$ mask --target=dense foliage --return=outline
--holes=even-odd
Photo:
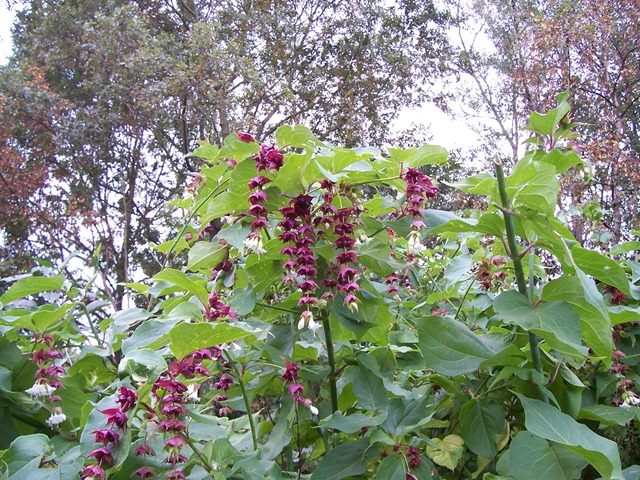
[[[455,213],[429,208],[439,189],[422,168],[446,163],[447,151],[432,145],[409,149],[342,148],[321,141],[303,126],[280,126],[273,143],[259,144],[249,133],[231,133],[220,147],[204,142],[189,155],[206,161],[190,192],[171,203],[185,212],[180,233],[155,249],[164,255],[164,267],[147,281],[125,285],[138,306],[114,312],[102,321],[96,314],[106,304],[90,296],[90,285],[74,285],[49,267],[15,279],[0,298],[0,397],[2,463],[6,478],[199,478],[424,479],[638,478],[638,451],[637,331],[640,263],[615,257],[638,249],[637,242],[619,245],[611,254],[584,249],[555,214],[561,179],[567,172],[588,170],[573,147],[566,92],[552,111],[530,116],[531,150],[506,174],[497,158],[494,171],[464,179],[452,186],[485,199],[489,208]]]

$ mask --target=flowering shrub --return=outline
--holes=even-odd
[[[635,338],[638,319],[638,263],[582,248],[556,215],[560,176],[587,167],[565,141],[573,138],[564,119],[570,111],[562,94],[556,110],[532,115],[529,130],[553,150],[533,149],[505,176],[502,165],[453,185],[466,193],[486,196],[489,209],[458,214],[428,208],[440,189],[421,167],[445,163],[448,154],[433,145],[406,150],[346,149],[322,143],[303,127],[280,127],[273,143],[260,144],[248,133],[232,134],[221,147],[203,144],[190,155],[204,160],[201,176],[190,197],[172,203],[187,212],[184,229],[157,249],[164,255],[164,268],[145,282],[128,285],[139,306],[109,314],[100,321],[100,305],[86,303],[86,293],[59,276],[28,276],[13,282],[1,297],[0,380],[5,425],[0,454],[7,477],[218,479],[359,478],[398,479],[457,478],[461,479],[634,478],[637,458],[638,368]],[[562,273],[549,278],[544,262],[552,258]],[[637,248],[633,243],[616,247],[618,256]],[[38,301],[25,306],[18,303],[27,296]]]

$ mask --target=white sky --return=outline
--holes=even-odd
[[[14,16],[8,9],[5,2],[0,2],[0,63],[4,64],[10,55],[12,47],[11,36],[11,27],[13,22]]]

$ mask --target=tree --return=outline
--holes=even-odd
[[[51,169],[56,171],[56,183],[45,194],[31,196],[31,203],[51,212],[48,218],[31,218],[27,234],[15,238],[14,246],[29,243],[47,244],[52,257],[61,258],[78,253],[87,258],[100,243],[103,288],[116,308],[121,308],[125,284],[136,270],[155,271],[162,260],[141,245],[161,242],[173,225],[172,215],[163,204],[188,186],[200,161],[184,156],[202,140],[218,146],[231,131],[242,129],[266,139],[283,121],[309,124],[325,140],[380,144],[385,137],[390,119],[402,107],[423,98],[422,81],[437,68],[437,60],[446,43],[440,24],[444,21],[430,2],[403,2],[388,6],[378,1],[275,1],[87,1],[26,2],[14,28],[15,50],[9,71],[31,66],[40,70],[52,95],[64,106],[64,114],[55,120],[47,147],[51,152]],[[10,98],[16,91],[4,86],[1,96]]]
[[[558,200],[561,209],[573,208],[572,230],[581,242],[618,241],[630,237],[632,230],[637,227],[637,200],[638,182],[632,164],[638,156],[638,113],[640,70],[638,51],[640,6],[635,2],[603,1],[596,4],[587,1],[573,2],[562,0],[496,0],[473,2],[472,14],[457,2],[448,2],[458,19],[461,35],[460,47],[453,71],[471,78],[475,95],[467,96],[473,101],[465,103],[474,111],[489,116],[497,128],[491,127],[488,136],[494,154],[498,145],[494,139],[505,140],[512,158],[517,158],[521,145],[520,129],[526,125],[525,111],[542,111],[551,105],[554,92],[569,89],[575,106],[574,117],[586,158],[593,165],[593,182],[585,181],[584,171],[577,171],[567,178],[567,197]],[[602,204],[603,210],[596,208],[596,204]]]

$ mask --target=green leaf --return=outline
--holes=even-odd
[[[577,165],[585,164],[576,151],[572,150],[564,151],[559,148],[555,148],[540,158],[535,158],[541,162],[546,163],[554,166],[557,172],[562,174],[567,172],[571,168]]]
[[[427,396],[422,396],[416,399],[398,398],[391,399],[387,417],[384,423],[384,428],[395,435],[399,437],[417,429],[421,426],[428,423],[435,413],[435,406],[432,404]]]
[[[195,272],[206,271],[210,274],[211,269],[219,264],[227,257],[227,246],[205,241],[201,241],[196,243],[190,250],[188,254],[188,259],[187,270]]]
[[[527,297],[514,290],[509,290],[499,295],[494,302],[494,309],[498,317],[506,323],[520,326],[524,329],[540,335],[555,349],[562,352],[576,355],[587,354],[586,349],[581,345],[580,326],[580,319],[578,313],[567,302],[555,302],[546,304],[534,310]]]
[[[627,295],[631,295],[629,283],[624,268],[615,261],[594,250],[588,250],[578,246],[574,245],[571,249],[572,256],[577,265],[582,271],[598,280],[614,287],[623,292]]]
[[[120,361],[118,368],[120,374],[134,375],[140,377],[148,377],[152,382],[156,380],[159,375],[167,369],[167,362],[160,353],[150,349],[143,348],[128,352],[126,356]]]
[[[628,241],[630,242],[625,242],[621,244],[616,245],[611,248],[610,253],[613,255],[620,255],[634,251],[640,251],[640,241]]]
[[[461,190],[466,193],[472,193],[480,195],[490,196],[493,201],[499,201],[499,193],[497,181],[494,177],[488,174],[479,174],[465,178],[457,182],[447,183],[450,186]]]
[[[535,161],[525,157],[516,164],[511,174],[506,180],[508,193],[513,205],[516,210],[525,211],[531,210],[550,213],[555,208],[559,187],[559,183],[556,177],[557,173],[554,167],[551,165]]]
[[[551,441],[564,445],[572,451],[586,460],[602,475],[608,480],[624,480],[622,475],[618,447],[614,442],[598,435],[592,431],[586,426],[577,422],[571,417],[559,411],[555,408],[541,401],[528,398],[520,394],[516,393],[524,408],[525,414],[525,427],[533,434]]]
[[[469,254],[461,254],[448,261],[444,273],[446,279],[448,284],[454,284],[467,278],[470,271],[473,266],[473,256]]]
[[[431,440],[434,445],[427,445],[426,450],[429,457],[437,464],[448,468],[452,471],[456,469],[457,465],[464,453],[464,441],[460,436],[453,434],[447,436],[443,439],[435,438]]]
[[[588,462],[568,449],[558,444],[551,444],[546,440],[527,431],[520,431],[512,441],[508,453],[511,461],[510,474],[518,480],[538,480],[542,479],[565,480],[572,480],[580,478],[581,472]]]
[[[170,329],[169,336],[171,342],[169,346],[176,358],[182,359],[189,354],[198,350],[236,341],[251,335],[251,334],[242,328],[233,326],[226,323],[181,323]]]
[[[44,456],[50,455],[54,452],[49,439],[45,434],[33,434],[31,435],[24,435],[17,438],[12,442],[9,449],[4,451],[0,456],[0,461],[9,468],[9,474],[14,473],[26,465],[35,458],[40,459]]]
[[[488,459],[492,459],[498,453],[497,442],[497,438],[503,431],[505,427],[505,419],[504,414],[500,405],[475,399],[471,399],[462,406],[459,418],[462,436],[469,449],[481,456]]]
[[[568,115],[571,109],[565,98],[558,96],[558,106],[544,114],[533,112],[529,118],[529,122],[525,128],[527,130],[543,135],[549,136],[553,134],[562,120]]]
[[[392,158],[400,162],[405,164],[405,167],[413,168],[426,165],[434,164],[438,164],[438,165],[446,163],[448,158],[448,152],[443,147],[432,145],[424,145],[418,148],[403,149],[395,148],[389,148],[389,152]]]
[[[360,250],[358,260],[360,262],[374,273],[382,277],[386,277],[403,268],[403,264],[391,257],[392,251],[387,244],[384,244],[376,242],[372,242],[368,245]]]
[[[625,425],[640,413],[640,408],[636,407],[624,407],[604,405],[599,405],[598,404],[588,406],[580,410],[577,419],[592,420],[597,421],[605,425],[612,425],[616,424],[621,426]]]
[[[257,142],[246,142],[240,139],[236,133],[232,133],[225,138],[223,145],[217,155],[220,158],[229,158],[237,160],[239,162],[258,153],[260,149],[260,147]]]
[[[178,287],[182,290],[186,291],[196,296],[202,302],[203,306],[208,304],[209,293],[205,286],[206,282],[203,278],[198,277],[196,282],[179,270],[169,268],[161,271],[150,280],[157,282],[165,281]]]
[[[178,320],[167,320],[163,321],[155,320],[147,320],[135,329],[131,336],[123,340],[121,348],[125,355],[134,350],[144,348],[148,348],[156,350],[164,346],[168,341],[168,334],[172,327],[175,326]]]
[[[63,275],[59,275],[51,277],[32,276],[18,280],[0,297],[0,304],[6,305],[18,299],[20,299],[30,295],[47,291],[59,290],[62,288],[65,279]]]
[[[281,125],[276,131],[275,136],[277,144],[280,148],[291,147],[295,147],[300,148],[310,146],[317,147],[325,145],[307,128],[301,125]]]
[[[444,375],[453,376],[469,373],[478,369],[483,361],[494,356],[501,348],[491,344],[487,339],[474,333],[463,324],[449,317],[431,316],[419,319],[416,323],[419,339],[419,346],[425,362],[426,367]]]
[[[376,448],[370,448],[368,438],[362,438],[360,439],[339,445],[328,453],[319,463],[311,476],[311,480],[337,480],[360,475],[366,471],[367,463],[373,459],[377,454]]]
[[[238,193],[230,191],[225,191],[214,197],[211,201],[207,203],[206,212],[200,220],[203,225],[215,219],[220,218],[233,212],[235,212],[247,210],[250,205],[247,200],[247,196],[242,193]]]
[[[348,434],[353,434],[361,431],[365,427],[379,426],[384,422],[387,417],[387,412],[382,412],[376,415],[370,416],[357,412],[350,415],[344,415],[340,412],[336,412],[331,415],[323,419],[320,423],[321,426],[339,431]]]
[[[405,463],[401,457],[396,455],[389,455],[381,461],[376,470],[375,479],[384,480],[406,480],[406,470]]]
[[[385,411],[389,403],[388,393],[384,386],[383,380],[367,368],[360,366],[358,375],[354,378],[353,385],[353,389],[355,394],[358,398],[360,405],[365,409],[373,411]]]
[[[584,343],[590,347],[596,356],[605,359],[605,363],[609,363],[613,346],[610,319],[603,299],[592,280],[587,277],[582,277],[584,281],[579,278],[570,276],[564,276],[558,279],[550,281],[543,289],[541,297],[545,302],[556,302],[560,301],[568,303],[574,308],[580,317],[581,335]]]

